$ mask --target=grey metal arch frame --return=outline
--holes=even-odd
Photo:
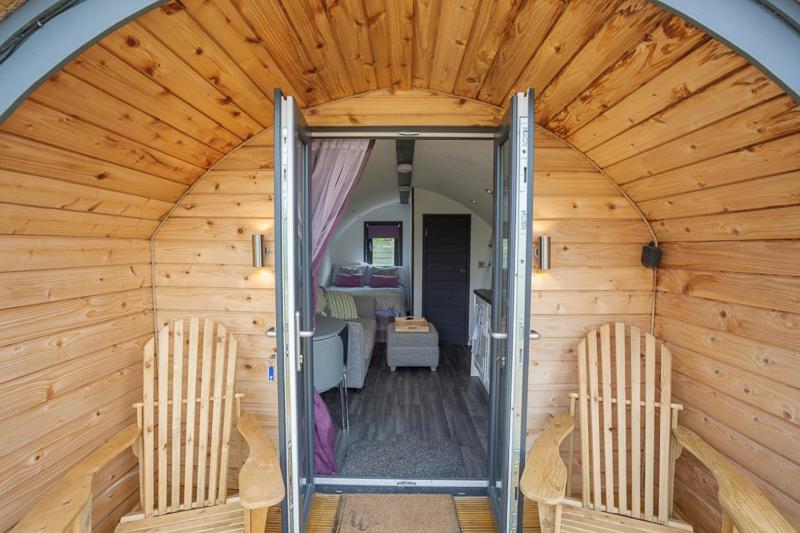
[[[0,49],[10,43],[18,33],[36,24],[50,11],[66,4],[74,4],[38,27],[0,63],[0,123],[46,78],[82,51],[115,29],[152,8],[165,3],[165,0],[29,0],[0,23]],[[795,0],[650,0],[695,24],[738,51],[765,71],[796,100],[800,102],[800,64],[795,51],[800,50],[800,8]]]
[[[27,34],[0,63],[0,124],[34,90],[53,73],[81,52],[117,28],[156,6],[166,3],[166,0],[53,0],[29,0],[0,22],[0,51],[10,46],[23,34]],[[64,9],[53,17],[48,14]]]
[[[795,0],[652,0],[650,1],[685,19],[739,52],[751,62],[767,74],[798,102],[800,102],[800,60],[797,55],[800,50],[800,4]]]

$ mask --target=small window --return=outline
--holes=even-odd
[[[365,222],[364,227],[364,254],[365,262],[379,266],[394,266],[402,264],[402,222]]]

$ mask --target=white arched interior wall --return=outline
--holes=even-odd
[[[402,265],[409,266],[412,252],[411,245],[411,204],[400,204],[399,197],[382,204],[374,206],[351,214],[343,219],[335,234],[330,240],[321,265],[319,283],[326,284],[330,281],[328,277],[332,266],[364,261],[364,222],[402,222],[403,226],[402,241]],[[398,191],[393,190],[395,197]]]
[[[327,284],[332,265],[359,262],[364,261],[364,248],[363,223],[369,221],[400,221],[403,225],[403,245],[402,256],[404,265],[410,265],[411,249],[411,204],[400,204],[396,168],[396,155],[395,140],[376,140],[360,181],[357,185],[344,209],[344,213],[327,247],[320,269],[319,284]]]

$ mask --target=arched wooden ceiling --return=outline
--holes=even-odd
[[[7,187],[24,177],[37,192],[59,190],[65,181],[103,190],[84,206],[76,202],[53,207],[124,217],[122,235],[145,235],[188,186],[228,152],[272,124],[272,89],[280,85],[306,108],[381,89],[394,96],[413,90],[428,90],[458,96],[464,116],[480,107],[478,102],[501,107],[513,92],[530,86],[536,90],[536,121],[585,153],[628,191],[652,220],[692,213],[691,201],[662,202],[666,197],[731,182],[753,173],[741,167],[761,164],[770,175],[798,168],[798,105],[772,81],[728,48],[659,7],[642,0],[440,0],[183,0],[169,3],[124,26],[81,54],[32,94],[0,128],[0,164]],[[733,170],[709,176],[708,169],[722,166]],[[348,99],[339,106],[358,105],[358,99]]]

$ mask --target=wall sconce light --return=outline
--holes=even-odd
[[[258,234],[253,234],[252,239],[253,265],[256,268],[264,267],[267,258],[271,250],[264,235]]]
[[[537,251],[537,255],[539,260],[539,269],[545,271],[550,269],[550,237],[543,235],[539,237],[539,242]]]

